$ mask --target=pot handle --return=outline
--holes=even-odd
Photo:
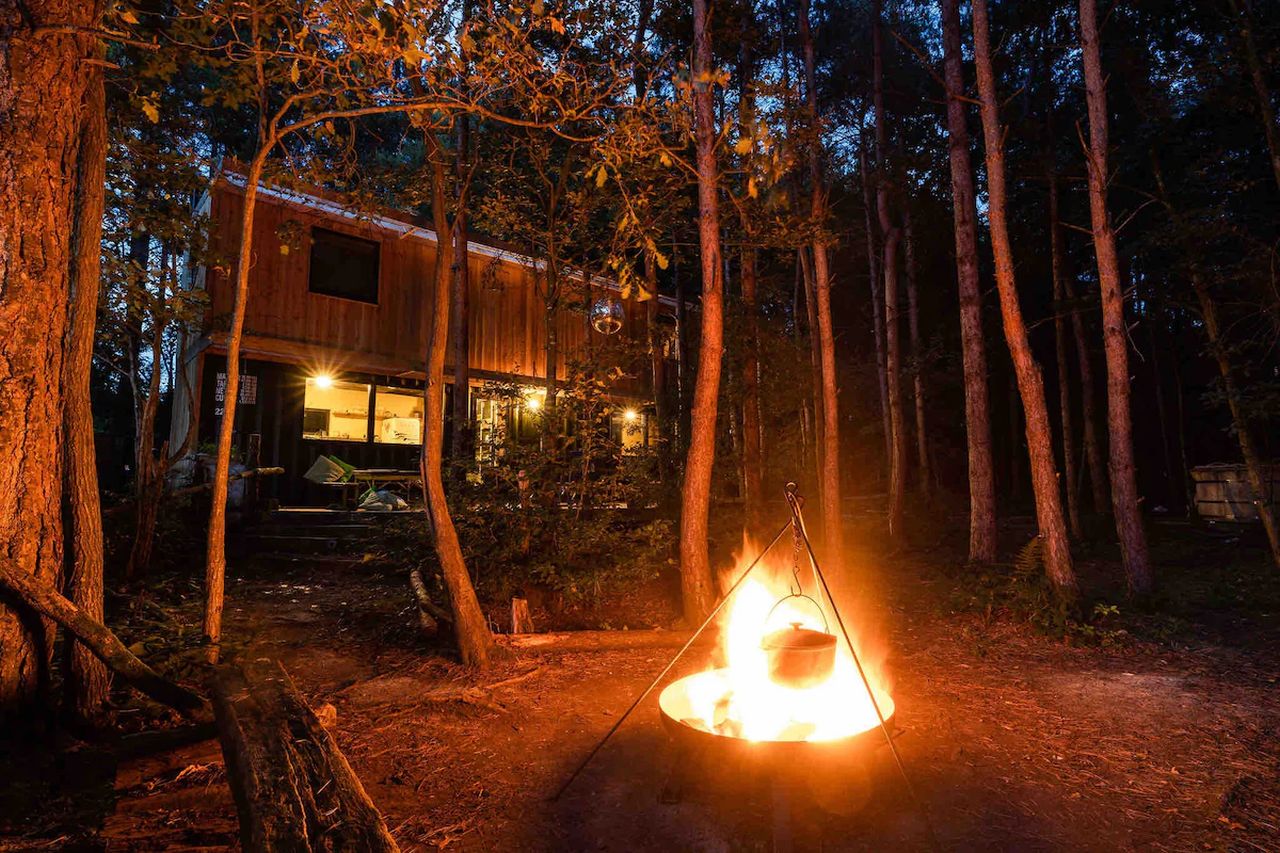
[[[767,628],[768,623],[776,610],[783,602],[791,598],[801,598],[810,601],[818,612],[822,619],[823,623],[824,633],[830,633],[828,621],[824,610],[818,601],[806,594],[800,593],[792,593],[777,600],[772,607],[764,620],[764,624]]]

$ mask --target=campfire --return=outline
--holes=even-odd
[[[886,722],[892,718],[894,706],[878,666],[872,666],[853,624],[844,623],[859,651],[865,681],[835,619],[830,603],[820,592],[811,572],[800,590],[800,572],[776,559],[758,565],[733,594],[721,622],[720,646],[716,658],[724,664],[680,679],[669,686],[660,694],[659,705],[668,728],[684,729],[752,742],[825,742],[846,740],[878,729],[881,722],[867,685],[875,691],[875,699]],[[744,562],[730,576],[738,578],[747,569]]]

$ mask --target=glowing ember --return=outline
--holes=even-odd
[[[812,602],[802,598],[785,598],[770,616],[770,611],[788,592],[789,571],[774,571],[780,579],[773,581],[767,566],[761,566],[743,583],[727,606],[729,613],[722,626],[721,643],[726,665],[682,679],[688,713],[677,718],[687,725],[713,733],[755,741],[828,741],[849,737],[878,726],[878,717],[843,636],[839,636],[834,670],[826,680],[809,688],[797,689],[781,686],[770,680],[767,653],[760,647],[764,635],[797,622],[804,628],[825,631],[823,619]],[[886,719],[893,714],[893,703],[881,680],[878,667],[870,666],[859,638],[855,637],[867,676],[876,690],[876,698]],[[840,634],[828,609],[832,633]],[[735,571],[734,578],[745,568],[745,563]],[[855,628],[846,618],[846,625],[852,633]]]

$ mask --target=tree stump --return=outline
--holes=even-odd
[[[520,598],[513,598],[511,602],[511,634],[524,634],[533,633],[535,629],[529,611],[528,599]]]
[[[325,730],[280,663],[259,658],[242,666],[221,667],[214,680],[215,720],[238,813],[243,849],[259,853],[361,850],[385,853],[399,850],[383,820],[330,734]]]

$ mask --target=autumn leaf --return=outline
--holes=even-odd
[[[290,79],[293,84],[298,84],[300,79],[300,69],[298,61],[295,59],[290,68]]]

